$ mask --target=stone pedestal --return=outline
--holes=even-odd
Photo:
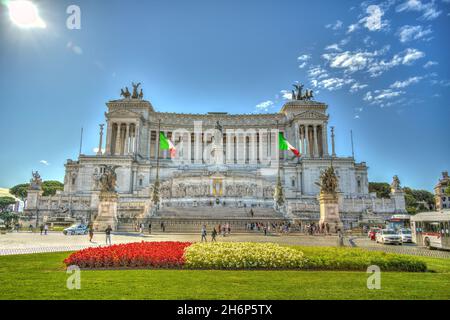
[[[113,192],[101,192],[99,196],[98,213],[94,222],[93,225],[95,231],[103,231],[110,225],[113,230],[116,230],[117,226],[117,217],[118,197],[117,193]]]
[[[343,230],[343,224],[340,218],[339,209],[339,202],[337,194],[326,194],[322,193],[319,195],[320,207],[320,224],[324,223],[328,223],[330,232],[335,232],[336,228]]]

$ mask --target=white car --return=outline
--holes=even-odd
[[[390,244],[397,244],[401,245],[402,243],[402,239],[401,235],[397,234],[395,230],[383,229],[376,235],[376,241],[377,243]]]
[[[400,229],[398,232],[398,233],[401,237],[403,243],[412,243],[412,234],[410,229]]]
[[[88,226],[87,226],[83,224],[75,224],[63,230],[63,232],[64,235],[83,235],[87,234],[89,230]]]

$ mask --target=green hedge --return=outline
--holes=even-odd
[[[313,247],[303,247],[295,246],[294,248],[303,252],[305,260],[302,269],[317,270],[341,270],[366,271],[368,266],[373,265],[380,267],[381,271],[396,271],[419,272],[423,272],[427,271],[427,266],[425,262],[419,258],[414,256],[381,252],[377,251],[371,251],[358,248]]]

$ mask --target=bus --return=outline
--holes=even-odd
[[[387,227],[387,229],[395,230],[397,231],[400,229],[409,229],[410,227],[410,221],[411,215],[407,214],[394,214],[386,221]]]
[[[450,210],[439,212],[426,212],[417,214],[411,217],[412,241],[419,246],[424,246],[428,248],[433,248],[450,250]]]

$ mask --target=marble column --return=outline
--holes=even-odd
[[[331,127],[331,131],[332,147],[332,157],[336,157],[335,148],[335,142],[334,127]]]
[[[126,123],[126,128],[125,141],[124,154],[127,155],[129,154],[130,136],[130,124],[128,123]]]
[[[117,123],[116,140],[115,151],[115,155],[120,155],[121,151],[121,123]]]
[[[109,121],[107,121],[107,132],[106,143],[106,147],[105,154],[107,155],[111,155],[111,145],[112,133],[112,129],[113,123],[112,123]]]
[[[134,149],[134,153],[137,155],[139,152],[139,146],[140,132],[140,128],[139,123],[136,123],[135,126],[135,134]]]
[[[313,136],[314,142],[314,157],[317,158],[319,154],[318,145],[318,140],[317,129],[317,125],[313,125],[313,130],[314,138]]]
[[[98,148],[97,155],[101,156],[102,154],[103,135],[103,130],[104,124],[100,124],[99,126],[100,126],[99,140],[99,144]]]
[[[299,133],[299,127],[298,123],[296,123],[294,124],[295,136],[295,147],[300,151],[301,149]]]
[[[310,128],[309,130],[309,125],[306,125],[306,132],[307,148],[307,153],[308,157],[312,157],[312,152],[311,145],[312,147],[311,141],[312,143]]]
[[[323,154],[324,156],[328,156],[329,154],[328,148],[327,131],[327,124],[325,121],[322,126],[322,138],[323,150]]]

